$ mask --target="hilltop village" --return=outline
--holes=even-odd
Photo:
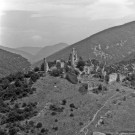
[[[95,59],[89,59],[85,61],[78,55],[77,51],[74,47],[69,55],[69,59],[66,61],[62,59],[50,62],[44,57],[43,62],[40,67],[35,67],[29,71],[19,72],[15,74],[11,74],[7,76],[0,79],[0,135],[70,135],[82,135],[80,134],[89,135],[113,135],[134,134],[135,125],[134,114],[135,109],[134,105],[135,101],[135,72],[135,67],[134,63],[130,62],[127,63],[123,62],[117,63],[112,65],[108,65],[106,61],[99,61]]]
[[[73,83],[77,84],[78,83],[87,83],[88,87],[89,91],[91,88],[92,90],[95,85],[92,83],[88,81],[88,82],[85,81],[84,78],[89,77],[99,78],[100,80],[101,81],[107,84],[110,84],[114,82],[123,82],[126,78],[130,76],[130,77],[134,75],[135,67],[135,65],[131,63],[132,64],[122,65],[115,64],[113,65],[108,65],[107,66],[106,61],[99,62],[98,60],[94,59],[88,59],[87,61],[83,61],[83,59],[77,55],[77,50],[74,48],[73,48],[68,60],[69,61],[64,61],[63,59],[57,60],[52,64],[48,63],[45,57],[41,66],[42,68],[43,66],[44,74],[45,74],[49,73],[54,75],[55,76],[60,76],[69,80]],[[70,79],[73,77],[75,79]]]

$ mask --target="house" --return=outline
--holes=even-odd
[[[56,67],[59,68],[65,68],[65,61],[61,59],[62,60],[56,60]]]
[[[60,69],[61,67],[61,60],[56,60],[56,65],[57,69]]]
[[[88,80],[88,91],[90,91],[96,88],[98,88],[98,84],[91,81],[90,83]]]
[[[120,75],[120,82],[121,82],[127,77],[125,75],[121,74]]]
[[[89,75],[90,73],[90,67],[86,65],[85,67],[84,65],[84,69],[85,75]]]
[[[109,75],[109,83],[108,81],[109,84],[115,82],[116,82],[118,74],[117,73],[113,73]]]

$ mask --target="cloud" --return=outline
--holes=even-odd
[[[134,0],[18,0],[0,0],[0,4],[6,5],[8,5],[3,7],[3,10],[28,10],[35,11],[39,12],[34,14],[30,17],[35,17],[52,16],[61,17],[88,18],[93,20],[104,19],[117,19],[128,16],[134,15],[135,11],[135,5]]]
[[[87,7],[87,10],[89,10],[88,13],[90,15],[91,19],[95,20],[98,19],[116,19],[124,17],[131,15],[133,15],[135,12],[135,10],[131,7],[135,4],[131,1],[127,0],[98,0],[98,1],[94,3],[94,4]]]
[[[32,35],[32,39],[35,41],[41,41],[42,40],[42,36],[38,35],[34,35],[33,37]]]

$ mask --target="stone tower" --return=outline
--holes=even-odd
[[[76,67],[76,65],[78,61],[77,52],[75,48],[72,49],[71,60],[71,65],[74,67]]]
[[[47,63],[46,58],[43,59],[44,65],[44,71],[46,74],[49,70],[48,61]]]

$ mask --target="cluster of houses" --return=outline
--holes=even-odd
[[[77,50],[74,48],[73,48],[71,53],[70,55],[70,59],[68,61],[60,60],[56,60],[56,64],[53,66],[49,68],[48,63],[45,57],[43,61],[44,65],[44,72],[47,73],[49,71],[53,71],[51,70],[59,68],[63,69],[63,74],[64,74],[67,72],[64,70],[67,65],[69,69],[70,68],[71,68],[77,71],[78,71],[79,75],[78,73],[78,80],[81,80],[83,76],[84,75],[88,75],[86,76],[93,75],[95,74],[90,74],[94,71],[96,73],[100,73],[103,77],[104,79],[108,74],[109,81],[108,79],[108,83],[111,83],[117,81],[115,80],[119,80],[121,82],[122,82],[122,81],[126,76],[122,74],[118,73],[115,73],[107,74],[107,71],[105,70],[106,62],[103,66],[97,65],[95,66],[90,59],[86,62],[85,63],[84,68],[83,66],[83,71],[81,71],[77,68],[77,64],[79,60],[78,56],[77,55]],[[69,63],[70,60],[70,65],[66,63]],[[119,76],[119,79],[118,78]]]

